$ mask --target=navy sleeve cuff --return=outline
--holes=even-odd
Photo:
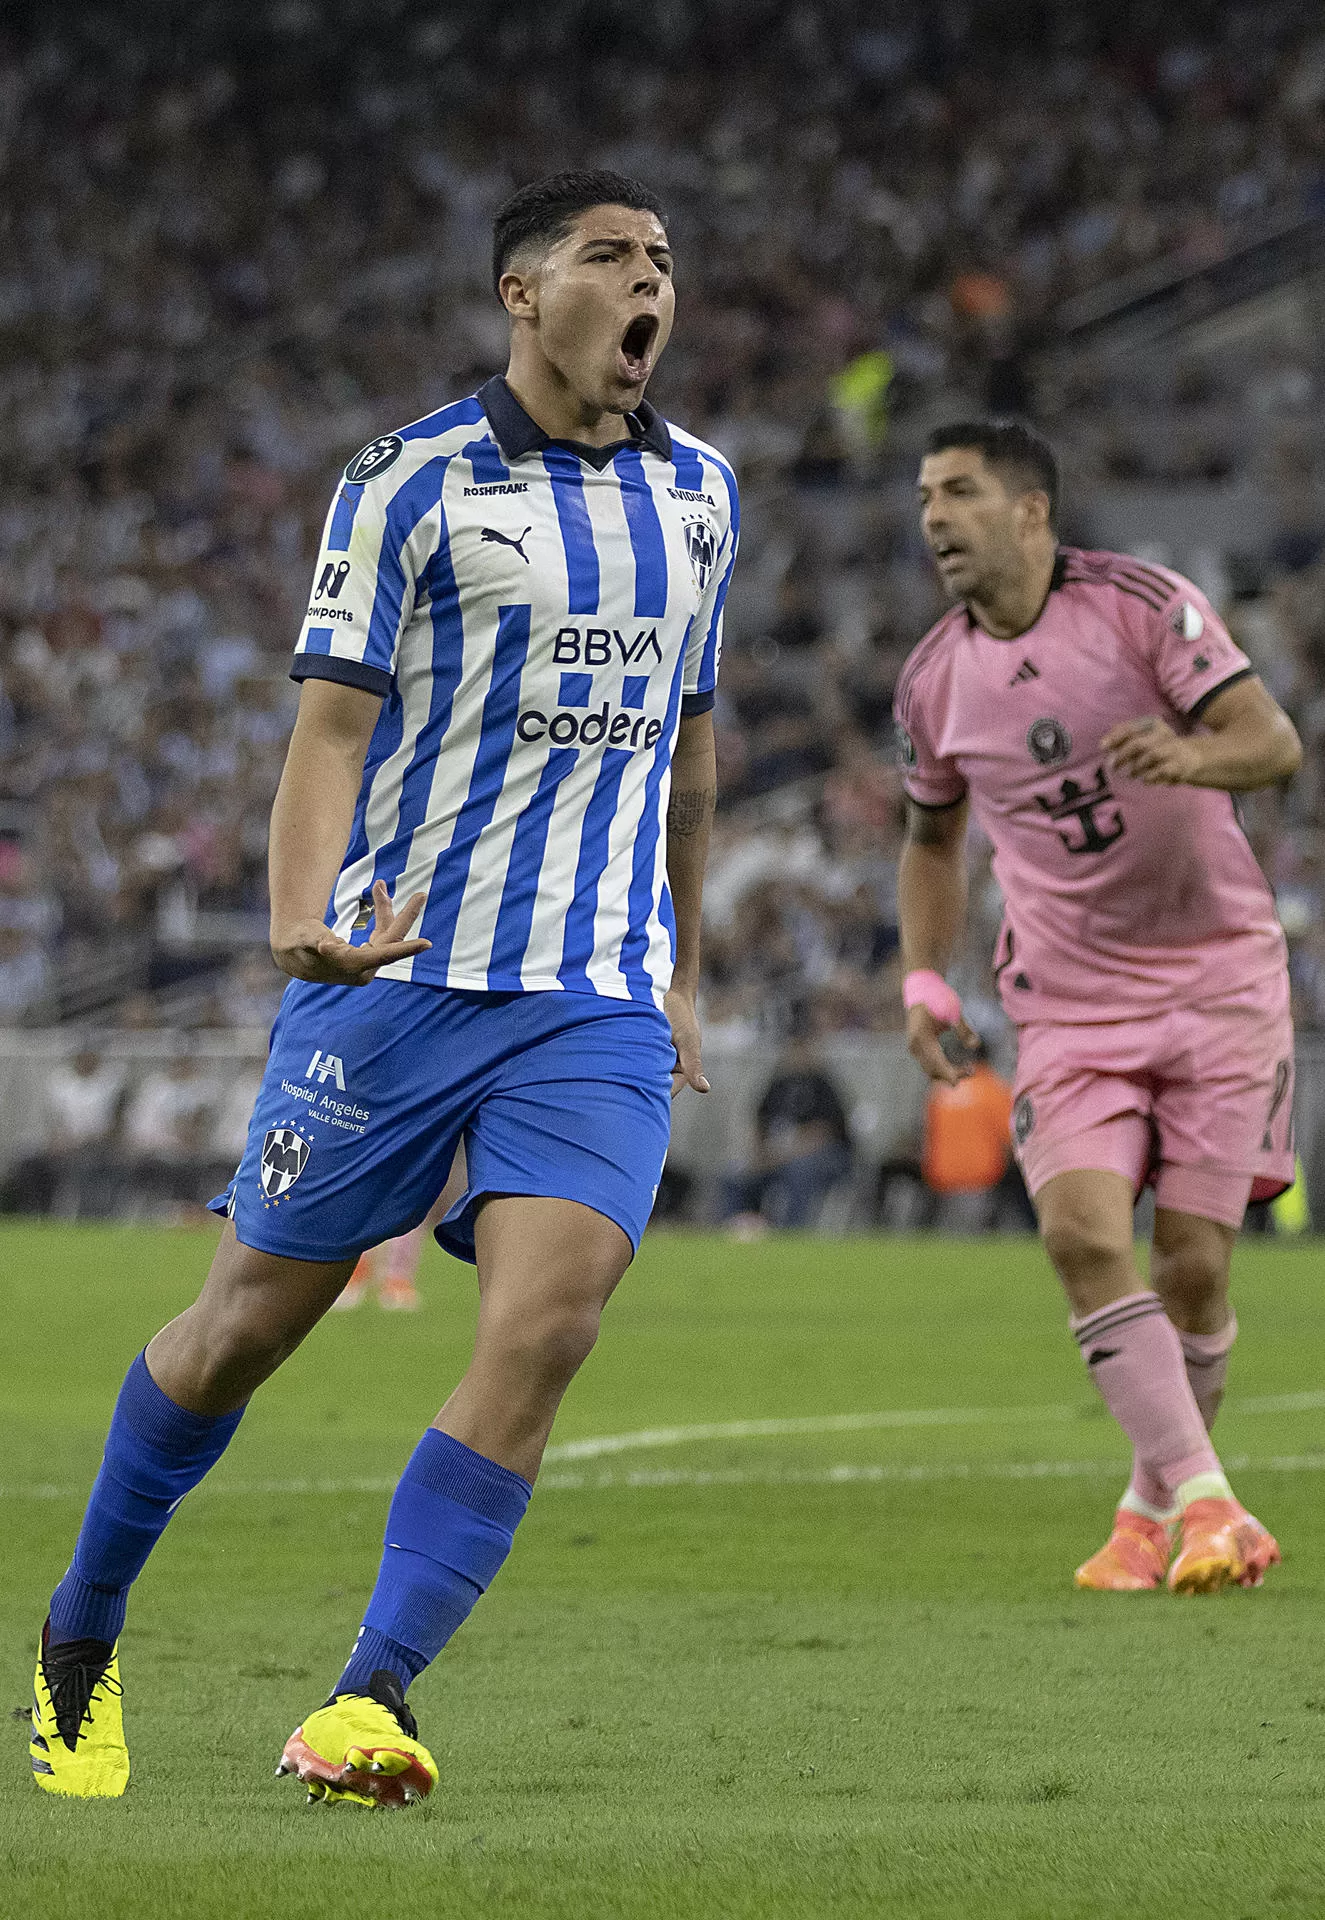
[[[295,656],[289,677],[300,682],[309,678],[319,678],[355,687],[383,698],[391,691],[392,677],[386,670],[364,663],[324,654],[300,654]]]
[[[905,785],[903,791],[908,802],[922,811],[935,813],[948,810],[962,803],[967,797],[966,790],[950,800],[936,802],[919,800]]]
[[[701,715],[712,710],[715,704],[716,694],[713,690],[688,694],[683,694],[681,704],[681,717],[686,718]]]
[[[1187,713],[1186,718],[1192,721],[1198,721],[1211,702],[1227,689],[1254,675],[1257,669],[1249,666],[1234,672],[1214,687],[1206,691],[1192,708]]]

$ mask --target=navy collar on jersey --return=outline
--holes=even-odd
[[[634,413],[625,415],[630,437],[600,448],[569,440],[553,440],[530,416],[516,398],[502,376],[493,376],[476,393],[503,452],[510,460],[554,446],[564,447],[601,471],[623,447],[634,446],[654,452],[665,459],[672,458],[672,442],[666,422],[646,400]]]
[[[1054,591],[1061,590],[1066,583],[1066,574],[1068,563],[1068,554],[1061,546],[1056,551],[1048,592],[1045,600],[1031,625],[1033,627],[1042,616],[1049,597]],[[974,630],[978,627],[969,603],[963,603],[969,629]],[[1012,640],[1023,638],[1024,633],[1008,637]],[[1032,629],[1028,627],[1024,632],[1029,633]]]

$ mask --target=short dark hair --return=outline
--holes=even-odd
[[[638,180],[608,169],[568,170],[536,180],[519,189],[497,210],[493,232],[493,286],[496,291],[513,253],[532,241],[545,241],[550,244],[565,236],[577,214],[599,205],[617,205],[654,214],[664,224],[663,207],[657,196]]]
[[[954,422],[931,431],[924,450],[930,455],[956,448],[980,450],[989,466],[1023,490],[1041,490],[1048,495],[1050,525],[1057,524],[1059,497],[1059,471],[1057,459],[1050,444],[1032,428],[1013,420],[997,418]]]

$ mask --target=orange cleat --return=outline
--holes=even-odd
[[[1267,1530],[1235,1501],[1215,1497],[1191,1501],[1182,1515],[1182,1546],[1168,1574],[1168,1585],[1174,1593],[1193,1594],[1217,1592],[1230,1583],[1254,1587],[1262,1583],[1266,1570],[1281,1559],[1279,1547]]]
[[[1153,1590],[1162,1584],[1171,1551],[1172,1531],[1168,1524],[1151,1520],[1125,1507],[1120,1507],[1115,1514],[1112,1533],[1104,1546],[1075,1571],[1074,1581],[1082,1589],[1119,1592]]]
[[[422,1299],[412,1281],[389,1277],[378,1286],[378,1300],[380,1308],[390,1311],[417,1311],[422,1305]]]
[[[1239,1526],[1239,1544],[1243,1553],[1244,1569],[1237,1583],[1248,1588],[1261,1586],[1267,1569],[1282,1562],[1281,1551],[1275,1539],[1257,1519],[1243,1508]]]

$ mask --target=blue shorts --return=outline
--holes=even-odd
[[[239,1170],[211,1210],[232,1216],[240,1242],[265,1252],[321,1263],[349,1258],[420,1223],[443,1188],[460,1142],[464,1141],[469,1187],[436,1230],[437,1241],[458,1257],[474,1260],[474,1218],[481,1200],[492,1193],[560,1197],[580,1202],[618,1223],[636,1249],[651,1211],[669,1138],[671,1071],[675,1057],[667,1018],[654,1007],[571,992],[486,993],[380,980],[360,989],[295,981],[287,988],[272,1033],[270,1055]]]

